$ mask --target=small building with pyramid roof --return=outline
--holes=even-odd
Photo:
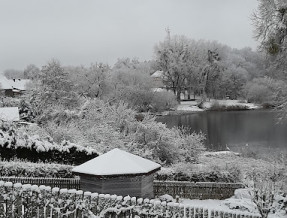
[[[153,181],[154,173],[160,169],[161,165],[133,154],[127,152],[116,148],[104,154],[73,168],[72,172],[80,177],[80,183],[82,191],[88,191],[100,193],[121,195],[124,196],[128,195],[137,197],[150,198],[154,197],[153,190]]]

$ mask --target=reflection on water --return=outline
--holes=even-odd
[[[230,148],[236,149],[236,147],[249,146],[255,147],[260,146],[261,149],[280,149],[287,150],[287,122],[278,124],[277,115],[275,111],[259,110],[254,110],[250,111],[234,111],[218,112],[214,111],[197,113],[185,115],[174,115],[159,117],[156,120],[161,122],[166,123],[168,127],[180,126],[189,127],[192,132],[203,132],[206,136],[206,145],[209,149],[218,150],[226,149],[226,146]]]

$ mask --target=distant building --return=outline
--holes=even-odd
[[[5,121],[20,121],[20,119],[18,107],[1,107],[0,110],[0,120]]]
[[[151,77],[153,81],[153,90],[156,91],[163,91],[167,90],[167,89],[164,83],[163,84],[164,75],[163,71],[159,71],[159,70],[155,72],[151,75]]]
[[[137,197],[150,198],[154,197],[153,190],[153,185],[154,173],[161,169],[160,165],[151,161],[116,148],[110,151],[72,169],[72,172],[80,176],[80,183],[82,191],[88,191],[100,193],[113,194],[125,196],[128,195]]]
[[[29,81],[30,83],[30,80],[24,79],[14,79],[10,80],[6,79],[3,75],[3,77],[0,77],[0,91],[2,95],[9,97],[14,97],[23,94],[26,90],[26,86]]]

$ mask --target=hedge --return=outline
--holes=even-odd
[[[3,177],[7,176],[12,177],[10,176],[19,177],[47,177],[52,178],[50,177],[57,178],[72,178],[73,176],[71,171],[73,167],[74,166],[68,165],[55,164],[41,163],[33,163],[29,162],[19,161],[15,160],[17,161],[6,162],[8,161],[1,161],[0,164],[0,176]]]
[[[25,132],[18,130],[13,124],[9,124],[2,122],[0,125],[0,156],[2,160],[10,160],[19,159],[26,160],[32,162],[46,162],[61,163],[73,165],[78,165],[83,163],[98,156],[98,153],[93,149],[88,148],[65,141],[59,145],[48,139],[45,140],[36,135],[32,136],[29,135]]]

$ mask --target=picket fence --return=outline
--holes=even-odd
[[[244,188],[244,185],[241,183],[230,183],[208,182],[198,182],[174,181],[154,181],[154,192],[156,196],[160,196],[166,194],[172,195],[174,197],[179,196],[180,198],[195,199],[225,199],[229,198],[233,196],[236,189]]]
[[[25,217],[26,218],[43,218],[47,217],[58,218],[75,218],[100,217],[137,218],[135,217],[156,218],[227,218],[259,218],[260,216],[252,214],[215,210],[170,202],[162,202],[158,200],[151,200],[127,196],[125,197],[113,195],[93,193],[74,189],[66,189],[52,188],[48,186],[40,185],[40,186],[28,184],[24,184],[0,181],[0,217],[11,218]]]
[[[39,185],[37,186],[43,185],[53,187],[65,188],[70,189],[80,189],[80,179],[78,178],[58,178],[36,177],[0,177],[0,182],[2,179],[2,181],[15,183],[30,184]]]
[[[239,183],[225,183],[205,182],[201,182],[193,183],[195,182],[173,181],[154,181],[154,196],[160,196],[166,194],[168,194],[174,197],[179,196],[180,198],[197,199],[225,199],[233,196],[236,189],[243,188],[243,184]],[[14,183],[30,184],[34,184],[39,186],[42,185],[53,187],[65,188],[70,189],[81,189],[80,184],[80,178],[57,178],[35,177],[0,177],[0,180],[6,181]]]

